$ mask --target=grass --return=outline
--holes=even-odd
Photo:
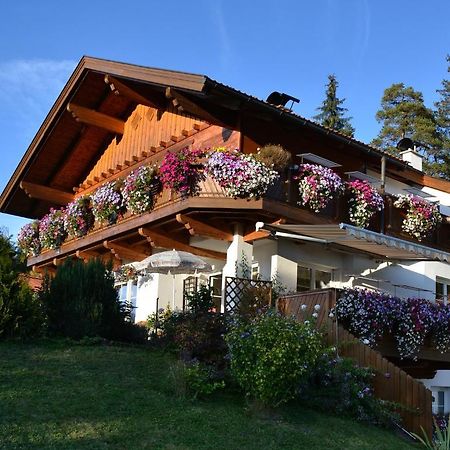
[[[12,342],[0,342],[0,449],[133,449],[161,449],[170,450],[193,449],[244,449],[248,450],[293,449],[400,450],[416,448],[391,432],[360,424],[348,419],[324,415],[295,405],[282,409],[276,419],[259,419],[247,412],[245,401],[240,394],[224,393],[218,394],[207,400],[195,402],[175,396],[173,383],[168,376],[173,359],[168,355],[146,349],[116,346],[83,346],[63,341],[47,341],[31,344]]]

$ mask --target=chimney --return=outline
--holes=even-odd
[[[422,172],[422,168],[423,158],[415,149],[410,148],[406,150],[399,153],[404,161],[414,168]]]

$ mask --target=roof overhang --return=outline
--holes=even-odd
[[[413,261],[438,261],[450,263],[450,253],[449,253],[394,237],[342,223],[329,225],[311,225],[291,224],[269,225],[258,223],[257,229],[266,231],[276,237],[301,240],[343,249],[353,252],[362,253],[384,260]]]

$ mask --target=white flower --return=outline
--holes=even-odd
[[[369,345],[370,341],[367,339],[365,339],[362,341],[364,343],[362,344]]]
[[[301,310],[303,310],[303,311],[307,309],[307,305],[306,304],[302,304],[301,306]]]
[[[307,319],[306,321],[305,319],[304,324],[308,325],[310,323]]]
[[[331,311],[329,314],[329,318],[334,318],[334,315]]]
[[[315,312],[316,311],[319,311],[320,309],[320,305],[318,304],[317,303],[314,307]]]
[[[318,316],[318,315],[316,312],[312,314],[313,319],[314,318],[317,318]]]

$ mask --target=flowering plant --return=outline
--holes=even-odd
[[[39,221],[34,221],[27,224],[22,227],[18,234],[18,245],[20,249],[24,252],[27,257],[32,256],[36,256],[40,253],[41,247],[39,236]]]
[[[209,158],[205,166],[206,171],[221,187],[225,188],[227,195],[236,198],[258,198],[264,195],[269,187],[278,179],[279,174],[261,162],[257,160],[251,155],[245,155],[236,151],[232,152],[222,148],[216,148],[210,153]]]
[[[191,150],[187,147],[176,153],[168,152],[165,156],[160,167],[160,175],[164,188],[172,189],[184,196],[194,195],[198,194],[199,188],[198,184],[203,179],[203,175],[199,170],[197,160],[205,155],[202,150]]]
[[[149,211],[153,208],[155,196],[161,191],[161,183],[157,174],[156,168],[151,166],[142,166],[131,172],[125,179],[121,191],[124,207],[133,214],[138,214]]]
[[[299,180],[299,187],[300,199],[298,203],[303,206],[309,206],[313,211],[318,212],[327,206],[331,199],[343,191],[343,183],[340,177],[330,169],[319,165],[309,164],[301,164],[298,173],[293,179]]]
[[[420,241],[431,233],[441,221],[442,217],[436,204],[431,203],[420,197],[409,194],[407,195],[399,195],[397,199],[394,203],[394,207],[406,209],[406,216],[403,221],[402,226],[402,230],[414,237],[419,241]]]
[[[65,229],[64,222],[65,213],[63,209],[57,210],[51,208],[49,213],[42,218],[39,223],[39,235],[41,246],[48,249],[54,249],[60,247],[67,236],[67,233]]]
[[[116,283],[125,283],[130,280],[137,281],[138,279],[139,274],[137,270],[131,265],[123,265],[118,268],[118,270],[114,271],[114,278]]]
[[[383,199],[373,186],[372,186],[366,181],[358,180],[354,180],[346,183],[347,190],[350,194],[349,207],[350,221],[357,226],[365,229],[369,224],[372,217],[376,211],[381,211],[384,207]]]
[[[91,197],[92,207],[92,211],[96,220],[99,222],[106,222],[109,224],[115,224],[122,209],[122,197],[119,188],[119,183],[113,181],[104,184],[95,191]]]
[[[439,352],[444,353],[450,349],[450,305],[434,303],[424,299],[410,298],[405,300],[386,294],[367,290],[347,289],[341,294],[331,315],[336,315],[337,319],[351,332],[360,338],[362,342],[370,346],[375,346],[378,340],[387,335],[394,335],[399,353],[402,358],[417,359],[417,355],[426,338],[429,337]]]
[[[93,226],[94,222],[94,216],[90,204],[90,198],[86,196],[76,199],[67,205],[64,217],[64,223],[65,229],[70,238],[85,236]]]

